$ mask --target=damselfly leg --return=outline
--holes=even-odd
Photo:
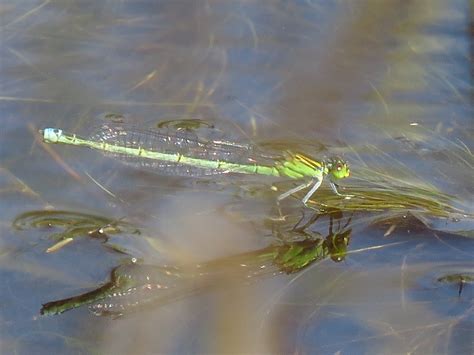
[[[329,181],[330,186],[333,192],[337,195],[343,197],[354,197],[354,195],[343,194],[339,193],[337,189],[340,186],[335,183],[331,181]]]
[[[308,187],[314,183],[314,180],[309,180],[311,181],[302,184],[294,188],[289,190],[282,194],[278,196],[277,201],[280,201],[299,191],[304,189]]]
[[[321,185],[322,181],[322,179],[317,179],[319,180],[316,180],[313,186],[310,190],[304,197],[302,201],[305,206],[307,205],[307,202],[309,199],[316,191]]]
[[[293,188],[278,196],[277,200],[278,202],[312,185],[314,185],[312,187],[304,197],[302,200],[303,204],[306,206],[308,201],[321,185],[322,181],[322,179],[314,178],[308,182],[297,186],[297,187]]]

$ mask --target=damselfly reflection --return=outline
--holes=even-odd
[[[43,305],[41,311],[43,315],[59,314],[71,309],[86,305],[95,315],[111,315],[118,316],[135,311],[176,301],[194,294],[216,287],[224,281],[248,283],[266,276],[274,276],[284,273],[289,274],[298,272],[316,262],[329,258],[336,262],[344,260],[352,231],[349,227],[352,217],[342,223],[343,215],[340,211],[333,210],[323,215],[328,217],[328,232],[325,236],[317,232],[311,233],[309,229],[322,215],[313,216],[303,224],[299,224],[287,230],[274,230],[278,233],[275,244],[258,250],[234,255],[197,264],[183,265],[148,265],[134,262],[118,266],[112,270],[109,282],[94,290],[74,297],[50,302]],[[334,231],[335,221],[339,227]]]

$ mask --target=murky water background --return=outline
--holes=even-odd
[[[4,2],[0,5],[1,37],[0,224],[1,302],[0,311],[1,353],[183,353],[187,352],[372,353],[473,353],[473,282],[466,282],[460,297],[457,284],[435,281],[449,271],[474,273],[473,219],[437,221],[436,232],[423,228],[397,228],[386,237],[387,227],[370,228],[361,214],[354,217],[350,249],[355,251],[341,264],[327,259],[291,276],[268,277],[249,285],[228,283],[219,288],[123,318],[95,317],[84,307],[53,317],[39,317],[40,304],[84,292],[106,281],[110,270],[127,257],[107,248],[97,239],[82,237],[56,253],[46,254],[53,228],[14,230],[11,221],[24,212],[52,208],[126,219],[146,231],[146,240],[132,233],[113,236],[115,242],[149,263],[201,261],[261,248],[271,242],[272,232],[255,226],[274,212],[274,194],[252,194],[239,180],[198,182],[140,173],[89,150],[40,144],[37,129],[54,125],[78,133],[89,131],[103,112],[121,112],[139,125],[153,126],[162,119],[205,118],[228,131],[229,138],[256,141],[284,139],[344,152],[353,170],[374,169],[405,182],[423,182],[453,196],[457,207],[473,213],[473,66],[472,2],[466,1],[326,1],[43,1]],[[360,181],[350,179],[342,184],[355,187]],[[471,238],[448,233],[463,230]]]

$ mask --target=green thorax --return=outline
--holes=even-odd
[[[281,176],[285,176],[296,179],[301,179],[307,177],[323,177],[327,172],[324,161],[318,161],[306,155],[299,153],[295,153],[288,151],[286,151],[283,158],[275,164],[276,169],[277,169]]]
[[[329,158],[322,160],[318,160],[301,153],[295,153],[288,151],[286,151],[283,159],[277,162],[275,166],[281,176],[285,176],[296,179],[311,178],[316,178],[321,179],[328,174],[332,181],[348,177],[351,174],[347,162],[338,157]]]

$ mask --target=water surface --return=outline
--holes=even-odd
[[[1,353],[151,353],[217,352],[344,353],[473,353],[473,283],[467,280],[460,295],[456,278],[444,283],[443,275],[473,275],[473,218],[473,196],[472,17],[472,4],[468,1],[341,1],[330,4],[324,1],[48,1],[13,1],[1,6],[0,95],[3,128],[0,133],[0,248],[2,282],[0,315]],[[402,222],[368,225],[383,212],[358,212],[352,217],[350,251],[343,262],[320,261],[296,274],[265,277],[253,284],[233,282],[125,318],[96,317],[83,307],[56,316],[40,317],[41,304],[88,291],[107,281],[111,269],[130,257],[85,234],[55,253],[44,252],[55,243],[50,236],[64,231],[64,227],[43,225],[38,228],[15,229],[11,223],[24,212],[52,209],[125,220],[137,228],[111,235],[109,242],[128,250],[135,257],[153,264],[201,262],[258,249],[271,244],[277,235],[265,222],[275,215],[275,195],[264,181],[244,182],[239,179],[192,181],[139,172],[92,151],[40,144],[37,129],[52,126],[86,134],[105,111],[122,113],[139,126],[153,127],[161,120],[203,119],[223,128],[229,138],[240,141],[298,144],[344,155],[355,174],[342,185],[355,190],[371,175],[389,186],[425,186],[450,195],[450,203],[462,213],[434,218],[426,212],[428,226]],[[295,198],[284,205],[296,222],[304,210]],[[308,229],[327,231],[327,220]]]

